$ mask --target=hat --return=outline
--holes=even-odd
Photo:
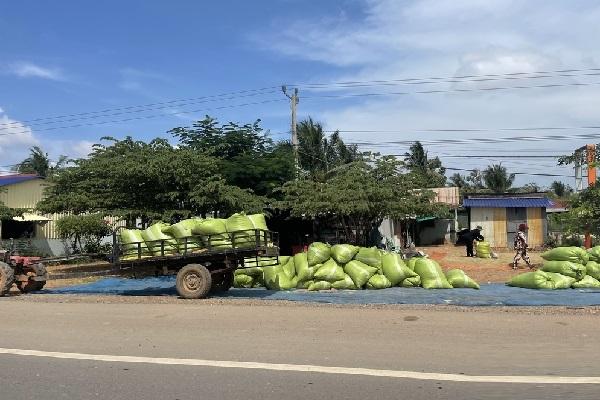
[[[481,231],[482,229],[483,231],[483,227],[479,225],[478,226],[477,224],[476,229]]]
[[[518,228],[520,230],[518,231],[523,231],[528,230],[528,225],[523,223],[521,224],[520,224]]]

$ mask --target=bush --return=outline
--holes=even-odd
[[[551,236],[548,236],[544,242],[544,248],[550,249],[554,248],[558,246],[558,241],[555,237]]]
[[[68,242],[73,253],[96,253],[102,250],[101,242],[103,238],[111,234],[112,228],[108,222],[104,220],[102,215],[96,214],[90,214],[86,215],[71,215],[60,218],[56,224],[56,230],[59,237]]]
[[[579,235],[571,235],[569,236],[565,236],[562,241],[562,246],[568,247],[570,246],[579,247],[583,246],[584,242],[582,237]]]

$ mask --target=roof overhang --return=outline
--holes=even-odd
[[[13,217],[13,220],[21,222],[46,222],[51,220],[51,219],[41,215],[33,213],[23,213],[22,216],[17,216]]]

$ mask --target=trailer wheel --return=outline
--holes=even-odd
[[[205,298],[208,294],[212,285],[212,278],[210,273],[207,268],[199,264],[188,264],[177,273],[176,282],[176,288],[179,295],[184,298],[189,299],[196,299]]]
[[[8,293],[14,282],[14,272],[13,268],[4,262],[0,262],[0,296],[3,296]]]
[[[16,283],[19,290],[23,293],[27,293],[40,290],[45,286],[46,280],[41,281],[37,281],[30,277],[28,281],[22,282],[24,281],[17,281]],[[43,264],[34,264],[30,267],[36,275],[36,277],[45,277],[47,280],[47,270]]]

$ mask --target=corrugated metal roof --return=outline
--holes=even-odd
[[[485,198],[468,198],[464,199],[463,204],[464,207],[479,208],[535,208],[540,207],[545,208],[553,206],[553,202],[546,198],[506,197],[492,198],[494,197],[487,197]]]
[[[5,176],[0,175],[0,186],[5,186],[22,182],[39,178],[37,175],[33,174],[14,174],[10,175],[3,175]]]

